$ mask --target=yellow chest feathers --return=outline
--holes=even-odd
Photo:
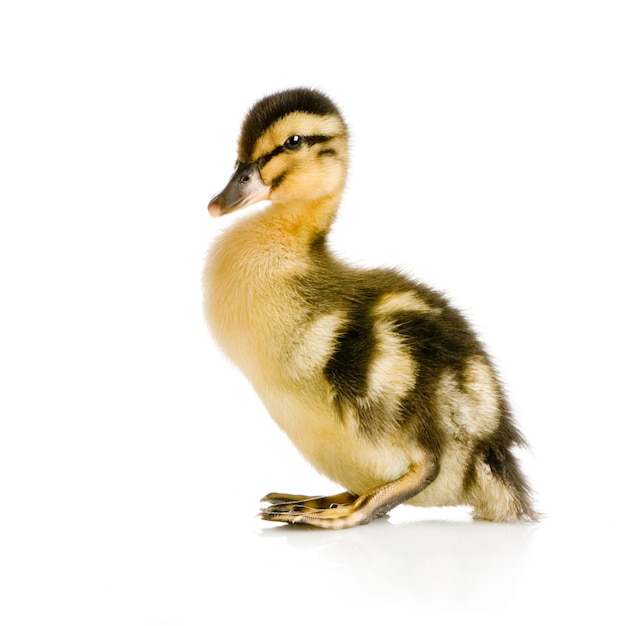
[[[206,318],[215,339],[227,355],[252,379],[252,372],[262,368],[269,376],[284,359],[286,348],[305,316],[303,304],[293,288],[293,276],[305,272],[308,266],[306,259],[291,243],[292,237],[282,229],[265,229],[262,233],[254,224],[261,215],[251,220],[244,220],[225,233],[215,242],[207,259],[203,277]]]

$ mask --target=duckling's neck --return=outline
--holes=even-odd
[[[339,205],[340,193],[309,201],[274,202],[263,210],[239,218],[214,244],[208,263],[219,283],[225,282],[252,295],[266,280],[289,279],[295,274],[305,273],[310,270],[310,257],[312,244],[325,238],[334,220]]]
[[[268,208],[264,217],[268,220],[267,225],[286,238],[285,243],[289,242],[297,248],[307,249],[311,242],[327,234],[336,216],[340,200],[340,194],[326,196],[313,200],[301,200],[282,203],[274,203]]]

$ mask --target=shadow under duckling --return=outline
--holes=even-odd
[[[512,450],[524,444],[487,353],[464,318],[440,294],[394,271],[357,269],[341,262],[330,253],[326,239],[338,209],[348,170],[348,130],[336,105],[320,91],[302,88],[275,93],[255,103],[245,119],[239,136],[237,168],[225,188],[209,202],[209,213],[216,218],[265,199],[269,205],[238,220],[217,239],[208,255],[203,277],[205,316],[216,342],[248,378],[273,419],[314,467],[347,490],[327,498],[271,493],[265,497],[262,519],[336,529],[367,523],[402,503],[423,506],[471,505],[476,519],[506,522],[535,519],[530,490]]]

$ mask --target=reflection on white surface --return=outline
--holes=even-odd
[[[403,606],[425,609],[491,609],[508,604],[513,598],[520,584],[526,561],[528,547],[536,527],[530,525],[511,525],[464,521],[422,521],[394,524],[387,520],[380,520],[367,526],[352,529],[344,533],[311,531],[290,527],[265,529],[259,534],[264,538],[283,538],[293,550],[314,551],[326,570],[346,592]]]
[[[495,524],[457,519],[438,521],[427,518],[433,511],[424,511],[424,519],[394,522],[394,511],[389,520],[380,520],[369,525],[344,531],[329,532],[288,527],[264,528],[259,533],[261,541],[270,543],[272,556],[276,558],[257,583],[262,586],[276,583],[276,568],[286,571],[281,578],[286,607],[309,603],[314,598],[323,598],[329,603],[335,600],[339,615],[369,615],[376,618],[395,617],[401,620],[419,615],[436,616],[439,624],[479,624],[488,616],[496,615],[510,624],[547,623],[554,619],[582,618],[601,623],[616,623],[622,594],[620,578],[610,566],[624,556],[624,542],[617,524],[605,524],[602,534],[590,540],[586,533],[589,527],[586,521],[566,517],[537,524]],[[417,517],[407,509],[395,517]]]

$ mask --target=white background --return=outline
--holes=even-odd
[[[624,379],[624,228],[626,153],[626,23],[621,2],[327,2],[131,2],[4,2],[0,11],[0,295],[0,620],[1,624],[159,625],[312,623],[392,619],[401,624],[431,617],[438,623],[468,623],[501,615],[511,623],[577,617],[603,624],[622,623],[623,609]],[[256,99],[274,90],[299,85],[321,87],[339,103],[352,129],[353,167],[332,244],[345,258],[364,265],[397,265],[446,293],[470,317],[495,358],[532,451],[521,456],[546,518],[538,527],[473,524],[460,512],[400,508],[386,521],[347,531],[323,532],[272,526],[256,519],[258,499],[269,490],[322,493],[338,490],[306,465],[271,421],[238,372],[219,354],[203,325],[200,272],[211,239],[236,216],[214,222],[205,207],[231,173],[240,121]]]

